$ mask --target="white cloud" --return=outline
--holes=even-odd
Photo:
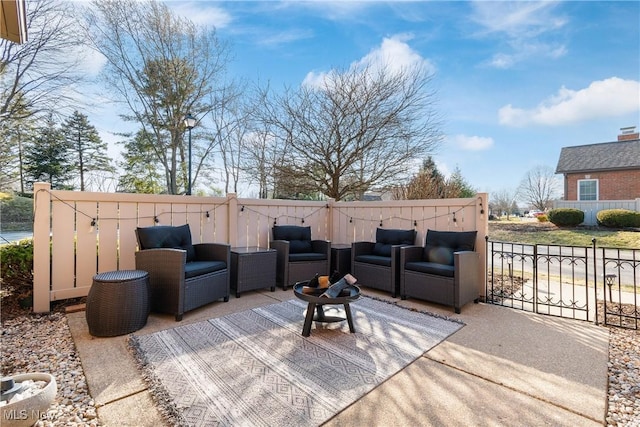
[[[170,2],[166,4],[178,15],[188,19],[197,25],[205,26],[213,26],[217,29],[226,28],[233,20],[232,16],[226,11],[220,7],[211,4],[207,2],[199,2]]]
[[[490,149],[494,144],[494,140],[490,137],[470,136],[459,134],[448,137],[449,141],[459,148],[466,151],[481,151]]]
[[[566,47],[560,42],[549,39],[555,36],[555,31],[565,26],[568,22],[566,18],[560,16],[556,16],[553,12],[557,2],[499,2],[477,1],[472,3],[473,11],[470,19],[482,27],[475,36],[483,37],[496,36],[507,45],[508,52],[499,52],[486,62],[490,66],[503,69],[508,68],[521,61],[534,57],[546,57],[554,59],[564,56],[567,52]]]
[[[552,12],[559,2],[548,1],[544,2],[497,2],[478,1],[472,2],[473,12],[471,19],[483,27],[482,34],[497,33],[504,34],[513,38],[528,38],[537,36],[543,33],[563,27],[568,22],[564,17],[555,16]]]
[[[528,110],[514,107],[510,104],[499,109],[498,114],[500,124],[511,126],[524,126],[532,124],[537,125],[555,126],[586,121],[606,117],[613,117],[635,112],[640,110],[640,82],[613,77],[608,79],[593,82],[586,88],[578,90],[573,90],[562,87],[557,94],[542,102],[534,108]]]
[[[313,31],[310,29],[294,29],[290,30],[282,31],[272,34],[264,34],[256,40],[257,44],[265,46],[276,46],[293,42],[304,39],[307,39],[313,37]]]
[[[410,47],[407,41],[411,40],[413,36],[409,34],[398,34],[388,38],[384,38],[380,46],[373,49],[361,59],[353,62],[350,66],[351,70],[363,69],[367,68],[373,72],[385,68],[392,72],[399,72],[403,70],[414,68],[421,68],[430,73],[435,72],[435,67],[426,59]],[[307,74],[302,85],[321,86],[325,79],[330,73],[326,72],[316,72],[312,71]]]

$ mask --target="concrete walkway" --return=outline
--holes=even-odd
[[[414,300],[403,301],[363,288],[365,294],[392,300],[404,306],[457,318],[465,322],[466,326],[327,422],[327,426],[589,426],[603,425],[606,414],[607,390],[608,330],[590,323],[533,314],[502,307],[482,304],[470,304],[464,307],[461,315],[454,315],[451,309]],[[69,325],[81,359],[91,395],[95,401],[101,423],[107,426],[159,426],[166,425],[154,404],[127,345],[127,337],[97,338],[89,334],[84,312],[67,314]],[[147,334],[160,330],[294,298],[292,290],[273,292],[249,292],[226,303],[220,302],[186,314],[183,321],[178,323],[170,316],[151,314],[146,326],[135,334]]]

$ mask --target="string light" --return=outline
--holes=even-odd
[[[97,225],[96,218],[92,218],[90,225],[89,233],[93,233],[95,229],[96,223]]]
[[[461,211],[467,207],[476,204],[480,204],[480,218],[482,218],[485,212],[482,197],[478,198],[452,212],[440,214],[419,219],[404,218],[399,216],[391,216],[387,218],[380,217],[379,225],[383,226],[385,220],[391,221],[396,220],[412,222],[414,227],[418,227],[418,220],[422,223],[446,216],[452,215],[452,219],[456,227],[458,226],[457,222],[456,213]],[[83,212],[67,202],[61,199],[49,190],[42,189],[37,192],[45,192],[49,193],[51,197],[68,206],[79,214],[91,219],[92,226],[93,230],[97,224],[97,219]],[[274,225],[277,225],[278,218],[283,217],[299,220],[304,224],[306,219],[315,214],[320,210],[330,208],[329,204],[325,204],[311,212],[303,217],[284,215],[274,218]],[[102,216],[101,220],[112,220],[121,221],[125,219],[131,219],[140,220],[146,218],[152,218],[155,225],[160,223],[159,216],[165,213],[161,213],[153,216],[144,216],[128,218],[118,217],[111,218]],[[258,215],[265,216],[270,219],[271,217],[258,210],[242,205],[240,209],[240,216],[246,210],[254,212]],[[354,220],[373,221],[369,218],[364,218],[349,216],[349,222],[353,224]],[[342,215],[348,216],[340,207],[334,206],[333,210]],[[216,205],[211,211],[230,204],[228,200],[223,203]],[[211,217],[210,210],[202,212],[209,222]],[[182,212],[171,212],[175,214]],[[183,212],[187,214],[192,212]]]

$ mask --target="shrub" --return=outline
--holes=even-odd
[[[598,224],[606,227],[615,228],[640,227],[640,212],[633,211],[625,209],[608,209],[606,210],[602,210],[597,213],[596,217]]]
[[[537,215],[536,217],[539,223],[540,222],[548,222],[548,218],[546,214],[541,214],[543,215]]]
[[[559,208],[550,210],[547,215],[550,222],[557,226],[562,227],[574,227],[580,224],[584,221],[584,212],[581,210],[573,208]]]
[[[33,240],[29,239],[25,239],[16,244],[8,244],[0,246],[0,272],[3,288],[7,287],[19,295],[29,294],[33,286]]]

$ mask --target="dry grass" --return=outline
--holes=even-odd
[[[617,230],[600,227],[594,227],[580,226],[571,228],[567,227],[558,227],[548,222],[543,223],[535,221],[522,220],[518,219],[510,221],[503,220],[489,221],[489,240],[498,241],[531,244],[542,244],[576,246],[591,246],[595,237],[597,247],[628,248],[640,248],[640,230]]]

